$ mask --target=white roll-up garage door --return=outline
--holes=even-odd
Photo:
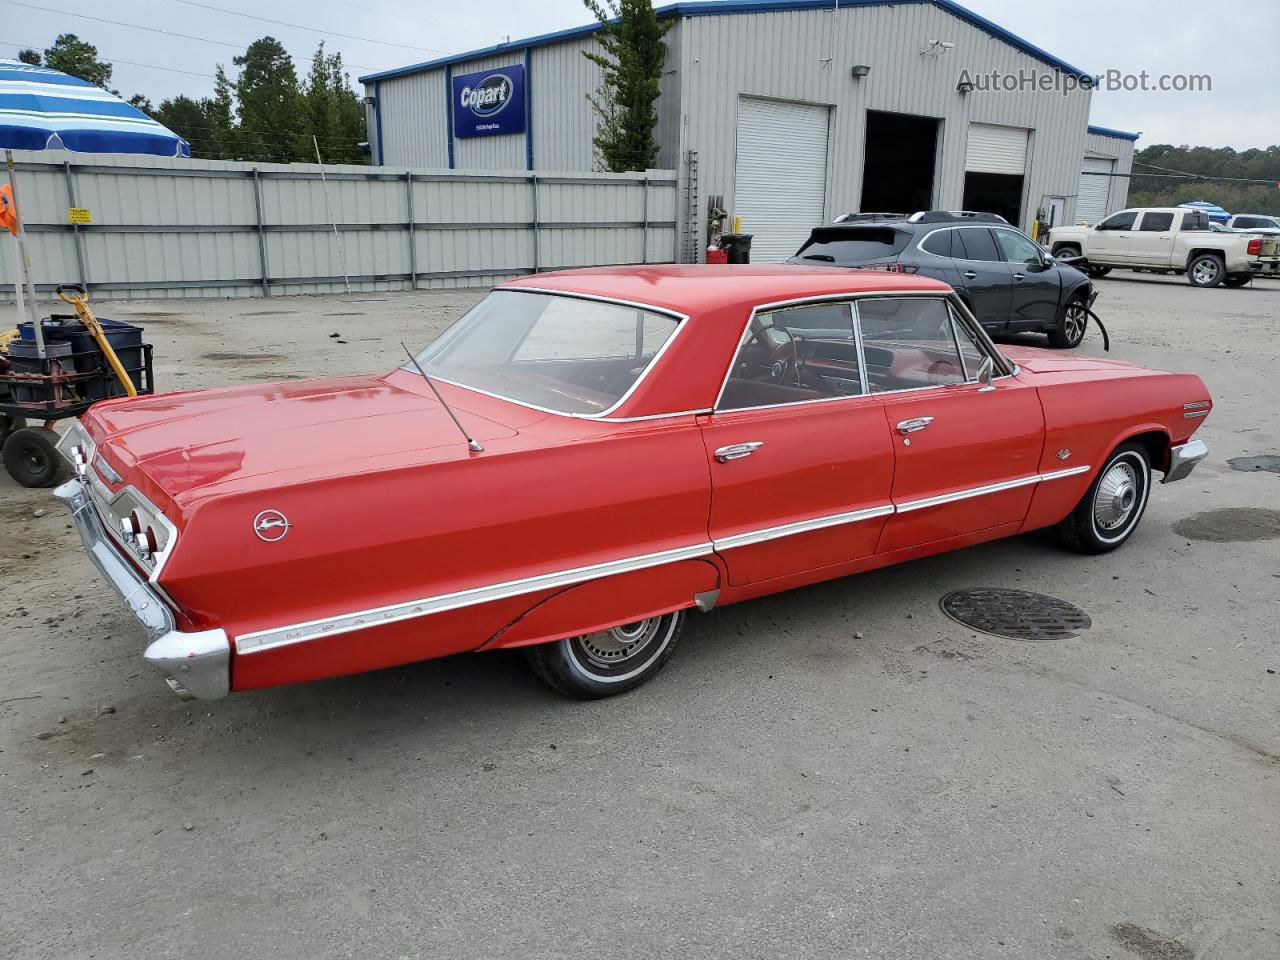
[[[828,107],[741,97],[738,106],[735,188],[732,212],[742,218],[742,231],[753,235],[751,255],[752,262],[779,262],[795,254],[813,227],[824,223],[829,116]]]
[[[1111,178],[1106,176],[1085,175],[1092,173],[1113,173],[1116,160],[1107,158],[1084,158],[1078,191],[1076,210],[1076,221],[1094,225],[1106,216]]]
[[[966,172],[1020,175],[1025,174],[1029,131],[1025,128],[977,123],[971,123],[966,150]]]

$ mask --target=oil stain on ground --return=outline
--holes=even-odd
[[[1154,931],[1129,923],[1114,924],[1109,928],[1109,932],[1114,940],[1130,952],[1145,960],[1196,960],[1194,951],[1178,940],[1167,938]]]
[[[276,353],[259,353],[214,352],[201,355],[202,359],[221,362],[241,362],[254,363],[271,362],[284,359],[284,355]]]
[[[1280,538],[1280,511],[1261,508],[1232,507],[1198,513],[1178,521],[1172,526],[1175,532],[1187,539],[1220,543],[1256,541]]]
[[[1280,474],[1280,455],[1262,455],[1260,456],[1230,458],[1228,462],[1231,468],[1240,471],[1248,472],[1263,471]]]

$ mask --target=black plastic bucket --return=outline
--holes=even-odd
[[[45,372],[44,362],[38,356],[37,345],[34,340],[16,339],[8,344],[8,357],[10,372],[16,374],[40,374]],[[33,382],[29,384],[20,382],[11,382],[9,386],[13,403],[45,403],[55,400],[53,383],[45,382]],[[73,368],[72,345],[66,342],[54,341],[46,343],[46,360],[50,362],[50,369],[55,372],[59,369],[69,373]]]

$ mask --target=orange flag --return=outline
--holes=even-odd
[[[17,213],[13,197],[12,187],[9,183],[0,187],[0,226],[6,229],[15,236],[19,234]]]

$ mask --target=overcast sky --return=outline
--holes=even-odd
[[[115,64],[114,84],[125,96],[141,92],[155,101],[181,93],[199,97],[211,91],[214,66],[223,62],[232,76],[231,59],[249,41],[270,33],[283,42],[304,74],[319,40],[343,54],[353,76],[399,66],[586,23],[591,19],[579,0],[203,0],[21,0],[0,0],[0,57],[12,57],[23,46],[47,47],[59,32],[73,32],[97,45],[101,54]],[[1230,3],[1195,0],[966,0],[966,6],[1087,72],[1210,73],[1211,93],[1094,92],[1091,121],[1096,124],[1143,133],[1139,146],[1162,142],[1251,147],[1280,143],[1280,89],[1275,72],[1280,53],[1280,0],[1234,0]],[[71,15],[80,14],[205,38],[183,39]],[[203,8],[213,6],[308,27],[283,26]],[[358,40],[326,34],[323,30],[365,38]]]

